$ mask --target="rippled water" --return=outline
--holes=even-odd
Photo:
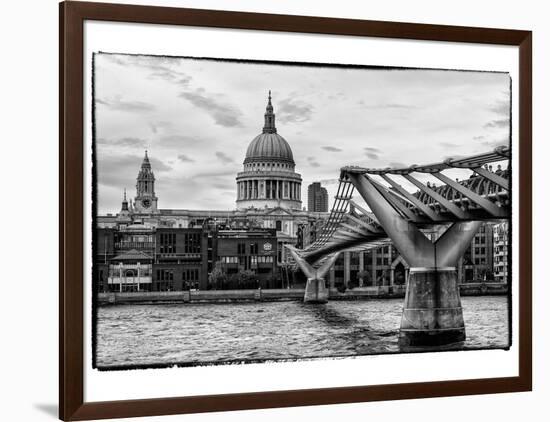
[[[213,304],[136,305],[98,307],[96,363],[98,367],[220,363],[224,362],[346,356],[399,352],[397,338],[404,299],[384,299],[357,301],[333,301],[323,305],[305,304],[297,301],[285,302]],[[504,348],[509,344],[507,298],[502,296],[462,297],[467,339],[465,343],[452,347],[461,349]]]

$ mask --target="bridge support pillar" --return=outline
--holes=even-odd
[[[391,238],[395,246],[410,266],[398,345],[402,348],[421,346],[439,346],[465,340],[465,330],[459,293],[456,266],[481,225],[479,221],[453,222],[438,239],[430,239],[413,223],[405,219],[381,194],[368,176],[355,174],[349,174],[351,181],[376,216],[383,228]]]
[[[431,268],[427,267],[416,267],[410,268],[399,336],[399,346],[403,349],[412,348],[420,346],[437,346],[464,341],[466,337],[456,269],[452,267]]]
[[[339,254],[339,252],[334,253],[326,258],[318,267],[315,267],[299,254],[295,248],[289,245],[285,245],[298,265],[307,277],[307,281],[304,296],[304,303],[324,303],[328,302],[329,292],[325,283],[325,277],[336,260]]]
[[[304,299],[304,303],[328,303],[329,291],[326,286],[324,278],[308,278],[305,290]]]

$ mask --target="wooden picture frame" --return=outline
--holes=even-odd
[[[527,31],[387,22],[175,8],[80,2],[60,3],[59,110],[60,147],[59,151],[60,227],[59,272],[59,415],[62,420],[81,420],[284,407],[495,393],[529,391],[532,387],[532,191],[531,159],[532,150],[532,33]],[[84,266],[84,165],[83,136],[84,108],[83,29],[85,20],[91,20],[241,29],[246,30],[261,30],[371,37],[515,46],[519,47],[519,180],[520,184],[519,249],[519,338],[515,339],[519,345],[519,376],[515,377],[361,386],[203,396],[102,402],[84,402],[84,290],[82,278]]]

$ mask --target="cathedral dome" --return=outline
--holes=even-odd
[[[293,156],[291,148],[287,141],[283,137],[276,133],[262,133],[253,139],[253,140],[248,147],[244,163],[263,160],[268,161],[283,161],[294,164]]]
[[[262,133],[254,138],[247,149],[244,165],[245,164],[261,161],[271,162],[269,161],[284,162],[294,166],[293,154],[290,146],[284,138],[278,134],[275,124],[275,115],[273,112],[273,107],[271,101],[271,92],[269,92],[268,102],[264,116],[264,125]]]
[[[243,164],[243,171],[237,174],[237,209],[259,208],[273,208],[278,207],[297,210],[301,210],[301,187],[302,179],[300,174],[296,173],[292,150],[288,142],[278,134],[275,124],[275,117],[271,100],[271,92],[269,92],[268,102],[264,116],[264,125],[262,133],[255,137],[248,146]]]

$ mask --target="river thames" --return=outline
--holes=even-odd
[[[217,364],[239,361],[254,361],[287,359],[340,357],[399,352],[398,333],[404,299],[380,299],[355,301],[333,301],[323,305],[305,304],[299,301],[216,304],[138,305],[123,305],[99,307],[97,311],[96,365],[100,368],[132,366]],[[484,296],[480,297],[463,297],[462,301],[467,338],[464,343],[445,347],[445,350],[490,348],[505,348],[509,347],[508,300],[506,296]]]

